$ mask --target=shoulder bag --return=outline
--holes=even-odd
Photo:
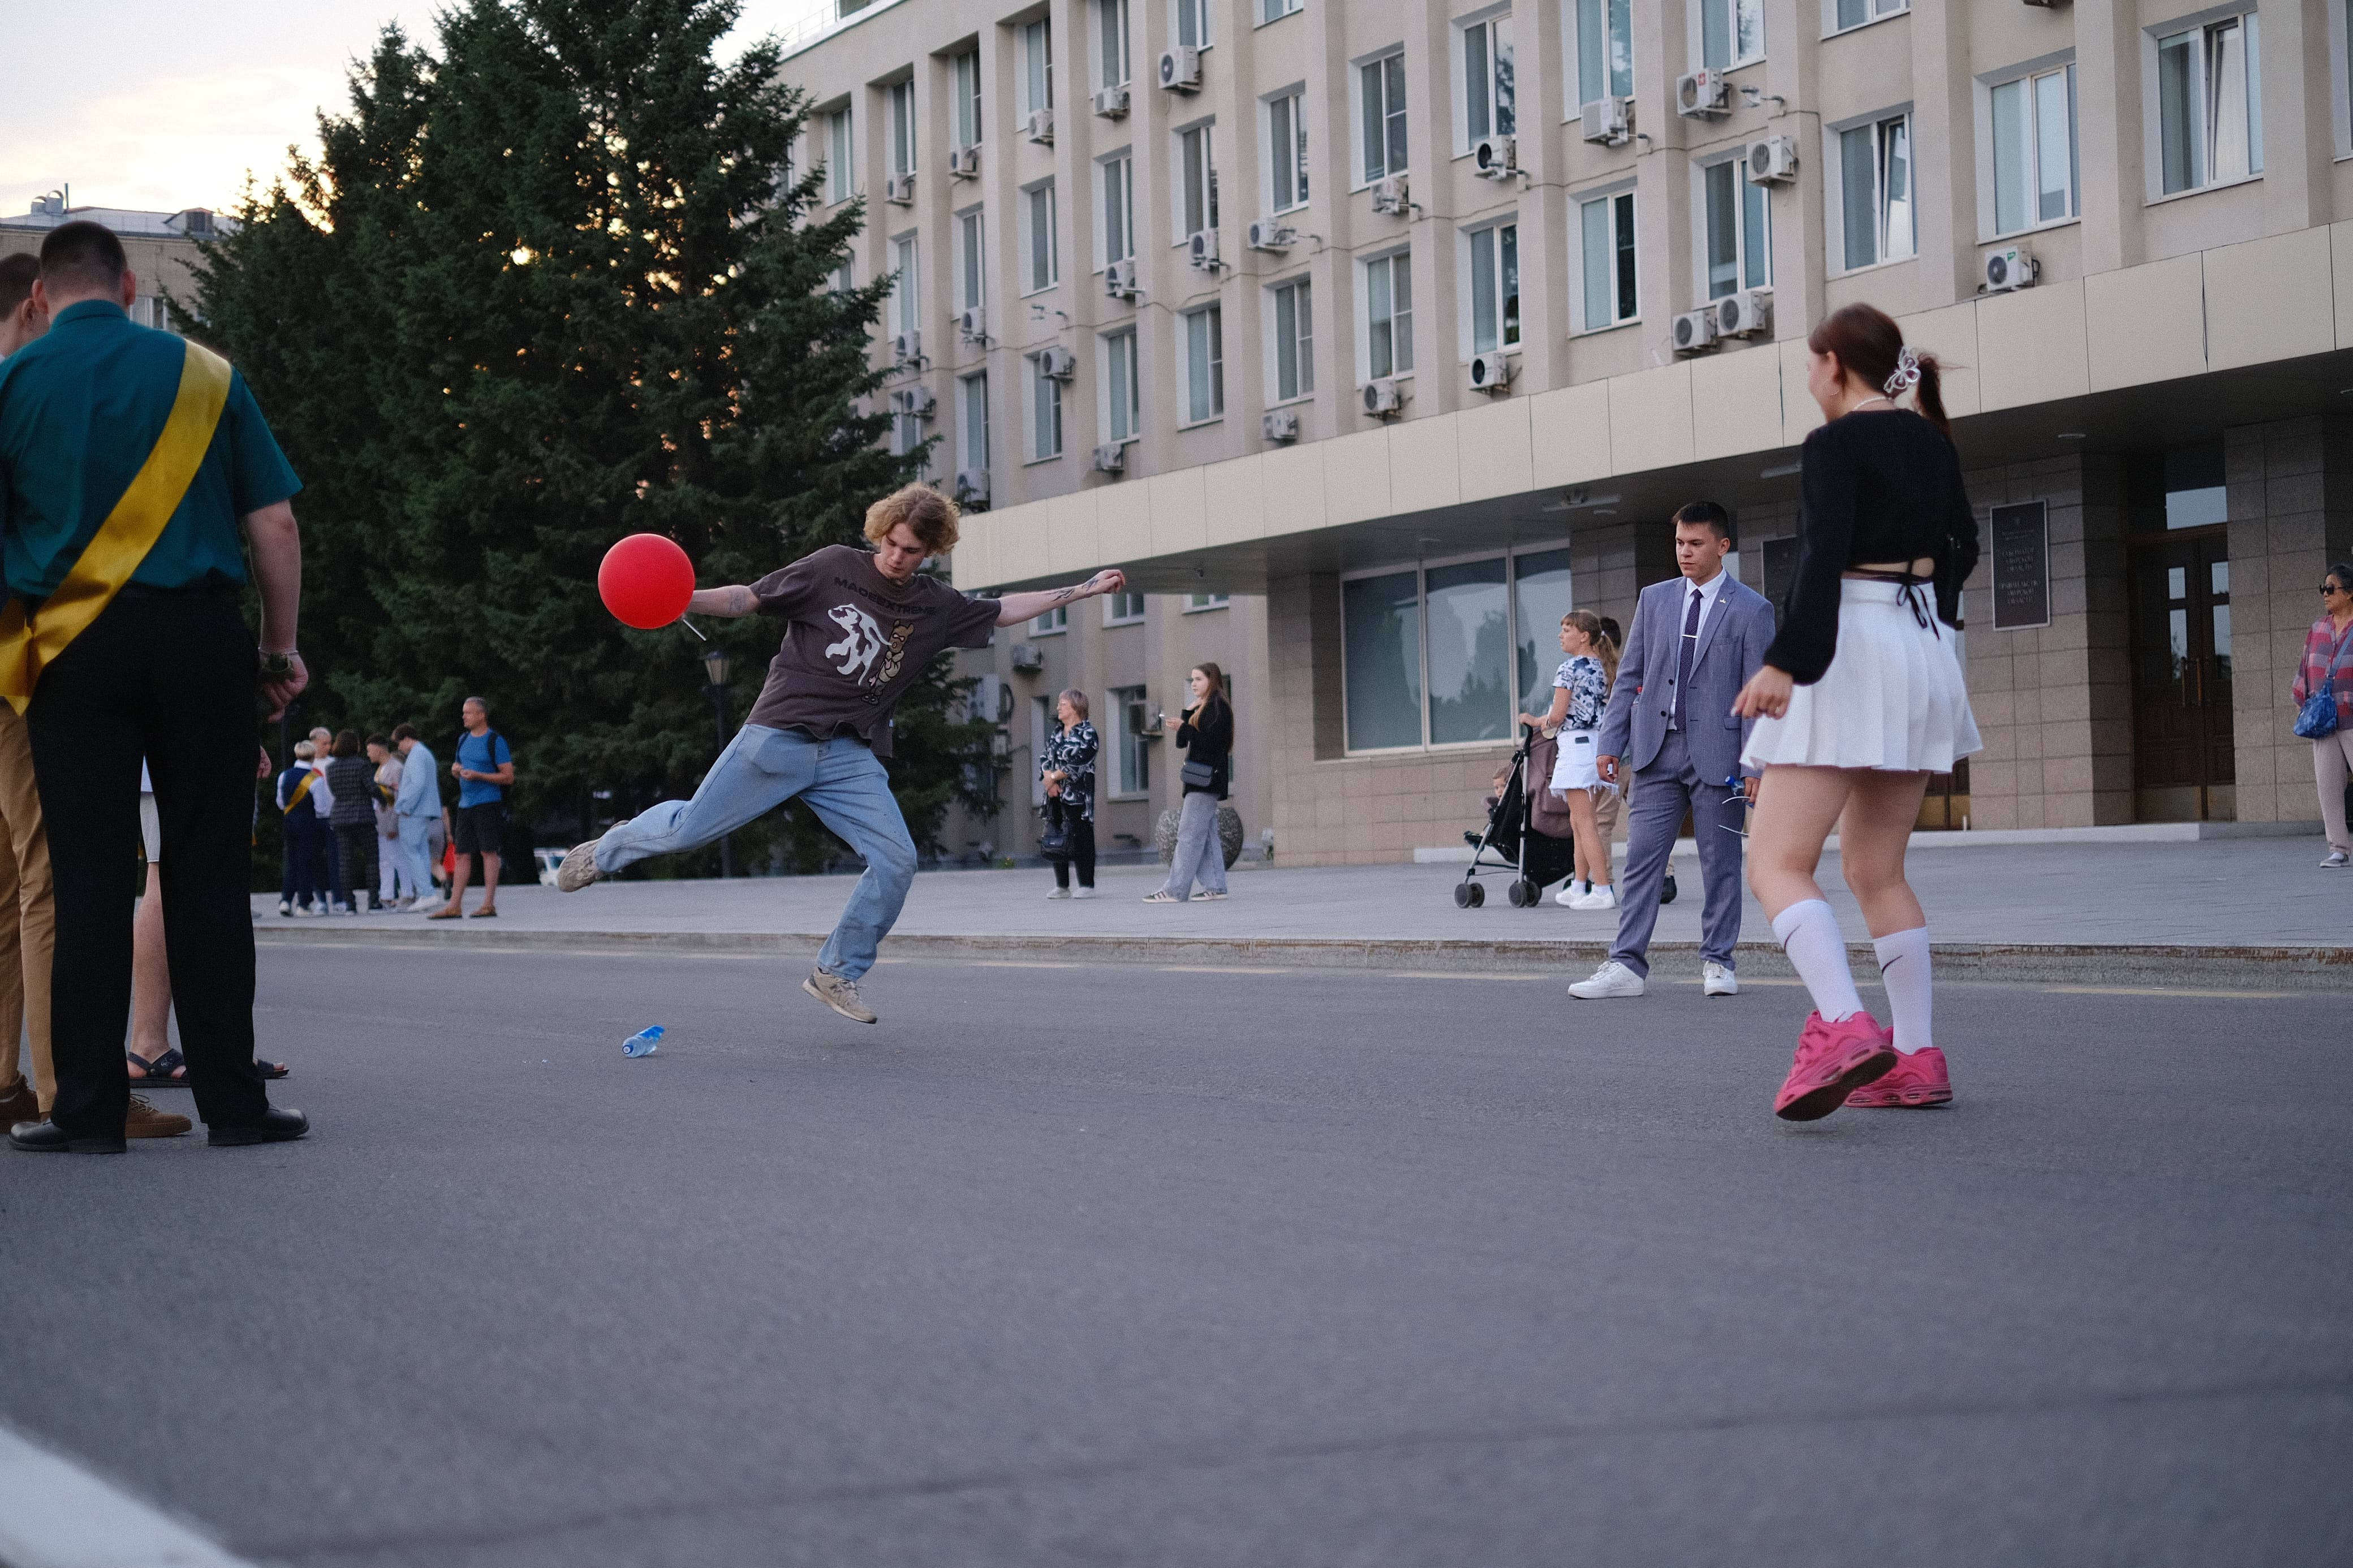
[[[1044,828],[1041,832],[1039,843],[1039,854],[1050,860],[1066,860],[1072,858],[1071,831],[1067,821],[1062,802],[1057,797],[1048,802]]]
[[[2323,689],[2308,694],[2300,709],[2292,731],[2298,737],[2313,740],[2329,738],[2338,730],[2338,710],[2334,690],[2334,671],[2337,661],[2343,654],[2347,640],[2353,637],[2353,627],[2332,648],[2326,668]]]

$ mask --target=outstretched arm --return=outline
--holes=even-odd
[[[697,591],[691,597],[688,609],[691,613],[724,618],[741,617],[755,614],[759,607],[758,599],[748,586],[736,585]]]
[[[1094,575],[1082,584],[1060,589],[1004,595],[997,626],[1008,627],[1074,601],[1124,590],[1125,580],[1123,573],[1116,569],[1108,569]]]

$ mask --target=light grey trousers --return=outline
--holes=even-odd
[[[1224,894],[1228,889],[1222,845],[1218,830],[1219,801],[1206,791],[1184,795],[1176,842],[1169,876],[1163,889],[1178,900],[1189,899],[1196,879],[1204,890]]]

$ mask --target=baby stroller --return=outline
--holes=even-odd
[[[1574,869],[1574,843],[1567,829],[1567,814],[1560,813],[1561,832],[1557,837],[1539,827],[1530,808],[1531,793],[1544,788],[1551,774],[1556,742],[1542,738],[1535,728],[1523,725],[1524,740],[1513,757],[1510,773],[1490,810],[1485,833],[1465,831],[1464,839],[1473,849],[1473,859],[1452,891],[1457,908],[1475,908],[1484,904],[1484,888],[1477,879],[1482,871],[1514,873],[1507,888],[1507,899],[1514,907],[1535,907],[1540,902],[1543,888],[1569,877]]]

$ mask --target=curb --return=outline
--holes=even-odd
[[[1566,974],[1606,959],[1609,944],[1600,942],[1261,938],[987,936],[896,933],[888,939],[887,956],[1106,963],[1162,963]],[[1934,952],[1940,975],[2033,982],[2124,984],[2197,988],[2235,984],[2314,991],[2353,988],[2353,947],[1959,943],[1936,943]],[[259,929],[258,946],[324,944],[446,951],[778,953],[805,958],[823,943],[827,933],[681,932],[515,931],[351,931],[307,926],[297,930]],[[1762,978],[1794,974],[1778,943],[1752,942],[1737,944],[1736,957],[1745,971]],[[1700,960],[1696,942],[1655,942],[1650,952],[1654,970],[1696,973]],[[1874,972],[1876,960],[1870,943],[1852,943],[1849,954],[1860,975]]]

